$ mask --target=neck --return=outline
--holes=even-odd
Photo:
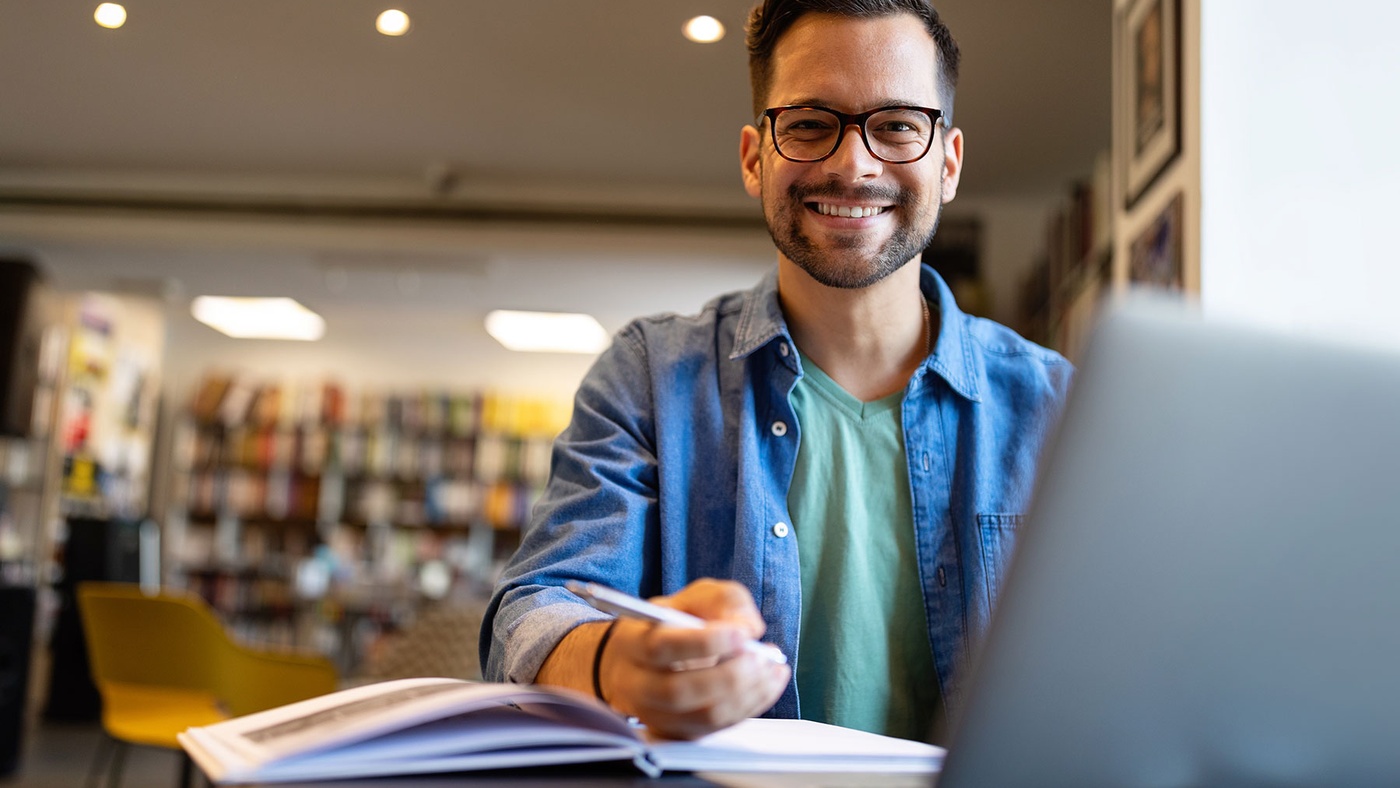
[[[779,274],[779,298],[789,329],[802,354],[820,367],[847,392],[866,402],[904,390],[911,375],[931,351],[934,333],[919,286],[920,267],[915,259],[881,282],[862,289],[830,288],[815,281],[796,265],[780,257]]]

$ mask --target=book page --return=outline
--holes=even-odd
[[[349,747],[292,757],[280,763],[312,764],[333,761],[340,763],[364,763],[437,757],[446,753],[461,754],[489,751],[519,750],[543,747],[597,745],[616,745],[620,739],[616,734],[555,719],[543,718],[510,706],[500,706],[466,713],[388,733]],[[641,751],[641,744],[630,738],[624,738],[629,754]]]
[[[336,749],[447,718],[487,709],[524,706],[528,711],[636,742],[637,737],[622,718],[587,696],[517,685],[473,683],[452,679],[408,679],[359,687],[196,729],[206,749],[213,740],[220,751],[236,754],[245,764],[256,765]]]
[[[724,788],[812,788],[816,786],[823,788],[930,788],[931,776],[926,773],[849,773],[845,774],[824,772],[816,775],[809,772],[795,771],[790,773],[760,772],[741,773],[729,772],[720,773],[702,772],[695,776]]]
[[[946,750],[932,745],[804,720],[770,719],[750,719],[694,741],[656,741],[651,744],[652,760],[664,769],[670,770],[846,772],[890,773],[931,773],[940,770]]]
[[[259,781],[321,779],[333,776],[357,776],[545,765],[615,760],[637,762],[645,747],[635,739],[559,720],[539,717],[513,707],[499,705],[396,731],[345,747],[286,758],[267,765],[257,774]]]

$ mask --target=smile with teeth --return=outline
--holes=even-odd
[[[817,212],[823,215],[847,218],[865,218],[880,214],[888,210],[890,206],[858,206],[836,205],[818,202],[809,203]]]

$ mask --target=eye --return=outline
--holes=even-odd
[[[834,124],[823,119],[812,117],[805,117],[788,120],[783,120],[780,126],[780,130],[785,131],[824,131],[829,130],[834,127]]]
[[[915,134],[924,135],[929,133],[932,125],[930,116],[920,111],[901,108],[897,108],[875,114],[870,118],[868,126],[871,130],[883,133],[900,134]]]

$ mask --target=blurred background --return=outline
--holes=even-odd
[[[194,589],[245,642],[319,650],[348,678],[474,670],[472,617],[502,560],[510,553],[547,468],[549,441],[567,421],[570,395],[599,350],[513,352],[486,331],[492,310],[591,314],[607,337],[636,315],[696,311],[715,294],[751,286],[775,261],[757,205],[742,192],[737,157],[740,127],[752,120],[743,27],[750,0],[540,0],[524,3],[340,0],[204,2],[128,0],[119,26],[93,2],[0,0],[0,253],[6,343],[0,356],[6,438],[0,439],[0,580],[33,619],[7,621],[13,670],[25,669],[29,709],[51,720],[96,718],[96,695],[85,681],[72,587],[89,578]],[[1112,226],[1124,216],[1111,168],[1114,3],[1109,0],[944,0],[938,5],[964,51],[955,122],[967,134],[965,176],[927,258],[953,283],[962,306],[1072,354],[1098,291],[1125,272]],[[234,338],[196,320],[190,307],[197,296],[290,297],[324,321],[317,341]],[[403,655],[431,652],[397,645],[416,630],[461,630],[437,665],[404,667]],[[724,34],[709,44],[688,39],[682,28],[699,15],[714,17]],[[380,32],[391,7],[406,15],[407,33]]]
[[[36,731],[24,785],[73,785],[93,746],[99,704],[72,595],[81,581],[107,579],[194,592],[240,642],[322,653],[345,683],[403,675],[475,675],[475,632],[483,595],[512,549],[547,470],[549,443],[568,418],[570,394],[611,333],[638,314],[695,310],[719,292],[750,287],[775,261],[758,209],[739,185],[738,135],[752,114],[742,30],[749,0],[542,0],[493,4],[460,0],[127,0],[0,0],[0,776],[17,772],[23,731]],[[964,310],[996,319],[1076,360],[1102,295],[1146,285],[1198,299],[1204,310],[1297,332],[1400,348],[1400,273],[1393,235],[1400,165],[1391,97],[1400,89],[1400,5],[1361,0],[1029,0],[938,0],[964,54],[955,121],[967,134],[963,183],[924,259],[945,274]],[[201,296],[294,299],[300,340],[236,338],[194,318]],[[525,353],[497,310],[576,315],[543,336],[587,341]],[[261,311],[257,327],[283,324]]]

